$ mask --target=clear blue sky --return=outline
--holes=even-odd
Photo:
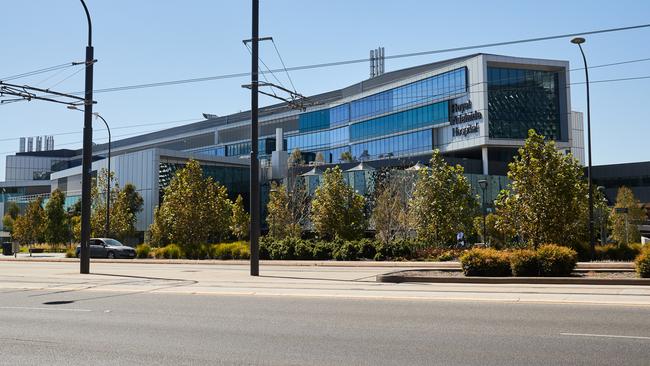
[[[387,55],[650,23],[650,2],[646,0],[628,1],[431,1],[330,0],[326,1],[261,0],[260,35],[274,37],[287,66],[294,66],[367,57],[370,49],[384,45]],[[109,1],[87,0],[94,22],[95,70],[95,89],[250,71],[250,55],[240,40],[250,37],[250,0],[137,1],[115,0]],[[83,60],[86,41],[86,22],[81,4],[75,0],[7,1],[2,7],[3,32],[0,65],[0,78],[66,62]],[[112,124],[114,138],[182,124],[165,122],[200,118],[202,111],[221,115],[249,109],[250,93],[239,86],[248,82],[241,78],[94,95],[98,103],[94,108]],[[650,79],[594,85],[591,90],[594,164],[650,160],[647,101],[650,94]],[[5,156],[18,150],[18,136],[71,133],[55,136],[56,148],[80,148],[83,114],[52,103],[33,101],[0,105],[0,180],[4,179]],[[568,60],[574,68],[582,65],[579,50],[566,39],[549,41],[386,61],[387,71],[480,51],[507,55]],[[640,30],[589,36],[584,47],[591,65],[596,65],[650,57],[650,28]],[[292,72],[291,76],[299,92],[309,95],[345,86],[368,77],[368,64],[361,64]],[[594,80],[650,75],[650,61],[591,70],[590,77]],[[72,68],[43,81],[50,73],[15,81],[49,88],[70,75]],[[69,92],[84,90],[83,71],[55,86],[55,90]],[[571,89],[573,110],[585,111],[586,101],[583,84]],[[272,68],[281,67],[271,43],[261,45],[261,58]],[[99,142],[107,141],[103,127],[98,122],[94,139]],[[572,72],[572,81],[584,81],[583,72]],[[158,122],[162,124],[137,127],[130,126]],[[263,97],[262,105],[274,102]]]

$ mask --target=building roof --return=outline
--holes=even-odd
[[[393,82],[462,61],[475,57],[481,53],[477,53],[468,55],[407,68],[388,72],[343,88],[307,97],[312,104],[319,105],[331,103],[337,100],[374,89]],[[250,110],[210,119],[202,121],[149,133],[115,141],[111,145],[113,149],[155,140],[167,137],[194,132],[250,120],[251,111]],[[278,103],[258,109],[260,118],[273,114],[291,111],[290,107],[285,103]],[[99,144],[95,147],[98,151],[107,149],[107,144]]]

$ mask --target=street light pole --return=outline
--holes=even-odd
[[[252,34],[251,41],[252,45],[251,56],[251,142],[250,169],[250,212],[251,216],[250,227],[250,276],[259,276],[259,247],[260,225],[260,209],[258,145],[258,76],[259,69],[258,60],[259,30],[259,0],[252,0]]]
[[[93,90],[93,73],[94,51],[92,44],[92,24],[90,15],[88,9],[84,0],[80,0],[86,14],[88,25],[88,43],[86,48],[85,73],[85,89],[84,112],[83,146],[82,169],[81,228],[80,269],[80,274],[88,274],[90,271],[89,245],[90,235],[90,230],[91,198],[90,194],[91,186],[92,152],[92,120]]]
[[[587,105],[587,132],[588,154],[588,168],[587,172],[588,178],[588,194],[589,216],[589,231],[590,251],[590,255],[592,262],[595,257],[594,225],[593,199],[592,178],[592,161],[591,144],[590,111],[590,103],[589,80],[587,61],[581,44],[585,42],[585,38],[577,37],[571,40],[571,43],[578,45],[583,59],[586,81]]]
[[[106,202],[105,235],[107,238],[110,237],[110,217],[111,183],[112,179],[111,170],[111,133],[110,128],[106,120],[98,113],[94,113],[95,117],[101,119],[105,125],[107,129],[108,133],[108,144],[107,167],[107,183]]]
[[[108,133],[108,140],[107,171],[108,169],[107,176],[106,210],[105,227],[105,236],[109,238],[110,228],[110,208],[111,186],[111,180],[112,182],[111,173],[111,133],[110,128],[107,122],[99,113],[96,112],[92,114],[97,118],[101,119],[105,125]],[[86,110],[82,110],[73,105],[69,105],[67,108],[73,110],[84,112]]]
[[[486,190],[488,185],[488,181],[484,179],[482,179],[478,181],[478,182],[482,190],[482,202],[483,224],[483,240],[484,244],[487,244],[488,240],[487,241],[486,219]]]

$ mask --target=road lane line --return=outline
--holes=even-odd
[[[593,337],[606,338],[616,338],[631,339],[650,340],[650,337],[640,336],[635,336],[617,335],[595,334],[573,333],[560,333],[560,335],[569,336]]]
[[[90,312],[93,310],[87,309],[80,309],[60,308],[56,308],[34,307],[20,307],[4,306],[0,306],[0,309],[9,310],[36,310],[55,311],[59,311],[80,312]]]

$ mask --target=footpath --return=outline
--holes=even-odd
[[[56,292],[64,296],[70,293],[157,293],[206,296],[272,296],[327,297],[358,299],[430,301],[452,301],[528,303],[555,303],[583,305],[650,306],[650,286],[550,284],[381,283],[376,281],[376,277],[390,272],[425,266],[459,266],[454,262],[439,263],[425,262],[301,262],[261,261],[260,277],[251,277],[246,262],[226,261],[196,262],[189,263],[169,261],[163,263],[133,260],[108,261],[91,260],[91,274],[80,275],[78,260],[58,258],[48,260],[41,258],[17,259],[0,259],[0,295],[17,291],[46,292]]]

